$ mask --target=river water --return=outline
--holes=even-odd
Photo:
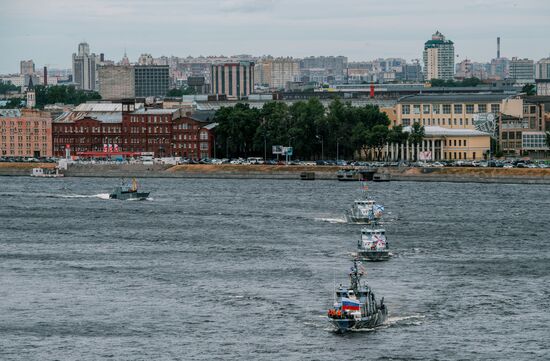
[[[347,283],[347,274],[361,226],[344,224],[343,212],[359,194],[358,183],[326,181],[183,179],[142,179],[142,188],[152,190],[151,199],[142,202],[109,200],[107,194],[118,180],[97,178],[36,179],[27,177],[1,177],[0,188],[0,360],[152,360],[212,360],[241,359],[266,360],[327,360],[342,359],[397,360],[455,359],[506,360],[550,359],[550,187],[541,185],[469,184],[405,182],[371,183],[369,193],[386,206],[385,226],[395,257],[386,263],[366,263],[369,284],[379,298],[384,297],[390,314],[387,324],[375,330],[336,335],[324,317],[333,300],[333,283]]]

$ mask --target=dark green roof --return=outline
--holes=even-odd
[[[425,42],[425,47],[433,47],[434,45],[451,44],[455,44],[450,40],[429,40]]]

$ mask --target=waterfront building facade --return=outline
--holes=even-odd
[[[212,157],[214,150],[214,131],[215,124],[209,121],[204,121],[194,118],[190,112],[186,112],[182,109],[167,109],[145,108],[140,104],[130,102],[108,103],[86,104],[85,108],[76,109],[67,115],[61,116],[53,122],[53,151],[56,156],[63,156],[68,147],[72,155],[81,156],[99,155],[108,156],[123,152],[127,153],[134,153],[153,152],[155,157],[163,157],[180,156],[192,159],[203,159]]]
[[[224,95],[229,99],[239,99],[248,97],[253,92],[254,78],[254,63],[249,61],[239,61],[237,62],[227,62],[212,64],[211,67],[211,90],[212,94],[220,95]]]
[[[516,97],[512,99],[506,99],[503,103],[503,109],[498,119],[499,138],[499,145],[501,150],[505,155],[512,156],[528,156],[538,158],[543,157],[548,148],[542,141],[544,135],[546,130],[550,129],[550,119],[547,109],[550,109],[550,96],[526,96],[524,97]]]
[[[16,156],[23,157],[52,157],[52,120],[49,113],[44,111],[25,109],[0,109],[0,156],[5,156],[12,157]]]
[[[451,41],[446,39],[445,36],[438,31],[432,35],[431,40],[427,41],[424,46],[424,50],[423,54],[425,78],[426,81],[433,79],[452,80],[454,76],[454,67],[455,69],[454,60],[454,43]]]
[[[426,144],[421,144],[412,151],[418,152],[429,148],[434,159],[463,160],[477,160],[484,159],[490,149],[490,137],[496,137],[496,125],[503,106],[503,101],[510,96],[506,94],[446,94],[444,95],[413,95],[400,98],[396,105],[396,116],[393,125],[401,125],[407,128],[417,122],[426,128]]]

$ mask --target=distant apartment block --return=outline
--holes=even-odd
[[[99,92],[103,100],[104,99],[110,99],[133,98],[135,97],[135,80],[133,67],[129,66],[119,66],[110,65],[106,66],[102,66],[98,68],[99,86]]]
[[[514,57],[510,63],[510,78],[516,80],[516,83],[523,84],[534,83],[535,71],[534,65],[534,61],[530,59],[522,59]]]
[[[272,89],[282,89],[286,88],[288,82],[294,82],[299,80],[300,74],[300,62],[291,58],[279,58],[275,59],[268,59],[260,61],[255,67],[255,79],[257,84],[264,85]]]
[[[169,89],[170,80],[169,75],[169,66],[157,65],[147,65],[145,66],[135,66],[134,69],[135,91],[135,96],[138,97],[161,96],[165,96]]]
[[[535,79],[550,79],[550,58],[545,58],[538,61],[535,66]]]
[[[432,79],[452,80],[454,76],[454,43],[451,41],[446,39],[445,36],[438,31],[432,35],[432,38],[425,43],[423,55],[425,78],[428,81]]]
[[[48,157],[52,156],[52,120],[49,113],[43,111],[24,109],[0,109],[0,156],[7,156],[36,157]]]
[[[96,90],[96,54],[90,54],[89,44],[85,43],[80,43],[78,46],[78,54],[73,52],[72,58],[73,80],[77,89],[88,90]]]
[[[35,73],[35,65],[33,60],[28,60],[26,61],[24,60],[20,62],[20,74],[23,75],[31,75]]]
[[[116,99],[140,97],[161,96],[165,96],[169,89],[169,67],[165,66],[149,65],[145,66],[107,65],[98,68],[99,86],[99,92],[103,99]]]
[[[211,93],[219,95],[225,95],[229,99],[240,99],[244,97],[248,97],[253,91],[254,81],[254,63],[249,61],[236,61],[234,62],[227,62],[212,64],[211,69]]]
[[[302,60],[300,64],[302,74],[302,78],[309,78],[309,81],[313,81],[320,82],[320,80],[324,80],[327,82],[340,82],[344,80],[348,63],[347,57],[341,56],[321,56],[315,57],[307,57]]]

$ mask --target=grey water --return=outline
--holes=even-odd
[[[4,177],[0,179],[0,360],[218,360],[255,359],[314,360],[353,359],[384,360],[550,360],[550,187],[541,185],[397,182],[370,184],[369,194],[386,206],[385,228],[395,257],[387,262],[366,264],[369,284],[380,298],[384,296],[390,315],[387,324],[375,330],[336,335],[324,317],[332,301],[334,283],[345,283],[361,226],[343,223],[343,213],[360,193],[358,184],[330,181],[182,179],[141,179],[142,189],[152,191],[148,201],[109,201],[107,194],[118,180],[98,178],[34,179],[27,177]]]

